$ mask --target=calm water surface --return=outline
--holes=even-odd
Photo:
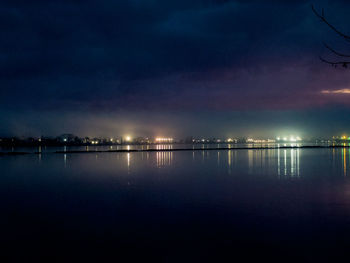
[[[338,149],[293,149],[163,152],[66,154],[45,153],[21,156],[0,156],[1,237],[2,247],[11,260],[25,262],[29,259],[50,262],[84,261],[89,260],[100,261],[105,260],[132,259],[177,262],[230,261],[243,257],[247,260],[255,258],[288,261],[302,261],[323,260],[331,262],[346,255],[350,237],[350,148]]]

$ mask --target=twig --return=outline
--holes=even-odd
[[[329,64],[335,67],[338,67],[336,66],[340,65],[345,68],[347,68],[350,63],[350,61],[330,61],[325,59],[321,57],[319,57],[322,62]]]
[[[336,51],[325,43],[323,43],[325,47],[333,53],[337,55],[338,56],[342,57],[346,57],[350,58],[350,55],[343,54],[339,52]]]
[[[326,23],[329,27],[339,35],[345,39],[346,40],[350,42],[350,36],[347,35],[338,30],[337,28],[330,23],[328,21],[325,17],[323,8],[322,10],[322,14],[319,14],[316,10],[312,4],[312,9],[316,16],[320,18],[322,22]]]

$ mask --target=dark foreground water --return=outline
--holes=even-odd
[[[155,262],[243,262],[253,259],[257,261],[300,262],[328,261],[335,262],[348,255],[348,247],[350,240],[350,182],[349,178],[350,148],[339,149],[289,149],[176,152],[105,153],[65,154],[45,153],[40,155],[10,156],[0,156],[0,223],[1,257],[16,262],[27,262],[31,260],[46,262],[80,262],[93,261],[124,262],[137,260],[143,262],[151,259]]]

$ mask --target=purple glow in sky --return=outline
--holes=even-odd
[[[213,0],[173,1],[110,1],[70,1],[60,0],[50,1],[38,0],[34,1],[4,0],[0,7],[1,18],[0,69],[0,135],[43,135],[73,132],[82,135],[97,135],[120,134],[128,130],[138,134],[170,133],[174,136],[211,134],[216,135],[273,134],[281,130],[294,129],[304,133],[314,133],[321,136],[350,131],[350,125],[347,119],[350,112],[350,71],[342,68],[334,68],[320,61],[319,56],[332,57],[322,44],[323,40],[345,53],[350,47],[312,13],[310,1],[217,1]],[[345,32],[350,32],[350,19],[347,15],[350,5],[348,1],[322,1],[311,2],[318,8],[325,8],[329,20]]]

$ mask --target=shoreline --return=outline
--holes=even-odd
[[[189,148],[167,149],[134,149],[126,150],[128,149],[112,150],[91,150],[93,151],[79,150],[56,151],[50,152],[0,152],[0,156],[8,156],[25,155],[29,155],[31,154],[35,155],[42,154],[81,154],[86,153],[84,154],[93,153],[125,153],[148,152],[167,152],[190,151],[219,151],[242,150],[265,150],[288,149],[327,149],[346,148],[350,148],[349,144],[344,146],[339,145],[329,146],[314,145],[312,146],[291,146],[269,147],[227,147],[205,148]]]

